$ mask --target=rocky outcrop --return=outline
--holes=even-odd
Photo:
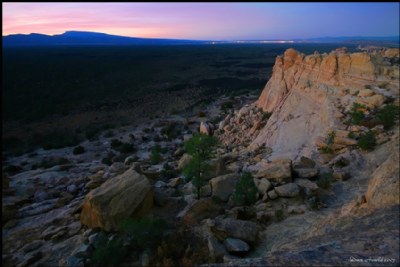
[[[399,176],[400,172],[399,159],[399,141],[397,135],[397,139],[388,144],[392,146],[388,150],[389,154],[387,158],[372,174],[372,178],[369,182],[367,191],[365,195],[367,204],[371,208],[380,208],[392,205],[400,205],[399,195],[400,197]]]
[[[139,174],[132,169],[130,169],[122,174],[108,180],[99,187],[93,190],[86,195],[83,205],[81,215],[81,223],[91,228],[95,228],[99,227],[108,231],[115,230],[123,219],[130,217],[137,217],[141,216],[150,209],[153,203],[153,192],[149,180],[144,176]]]
[[[305,55],[293,49],[287,49],[283,55],[276,58],[272,76],[256,103],[257,107],[261,108],[266,112],[271,112],[272,114],[267,123],[261,130],[249,147],[254,148],[263,145],[272,148],[273,154],[284,154],[293,159],[299,154],[311,156],[315,148],[314,140],[319,136],[326,136],[329,128],[342,129],[346,127],[342,121],[346,107],[350,107],[353,102],[365,104],[370,108],[376,108],[383,104],[387,96],[398,97],[399,79],[398,66],[387,63],[389,59],[379,54],[359,53],[346,54],[341,51],[334,51],[329,54],[319,54]],[[360,91],[368,87],[370,91]]]

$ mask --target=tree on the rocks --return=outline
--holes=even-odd
[[[206,162],[211,158],[211,154],[213,147],[217,145],[218,140],[214,137],[199,133],[197,133],[189,140],[185,144],[186,152],[192,156],[192,160],[185,166],[183,172],[185,176],[188,180],[191,180],[196,189],[197,193],[197,198],[200,199],[200,191],[202,186],[206,185],[207,181],[203,178],[205,173],[210,167]]]
[[[235,190],[233,195],[233,199],[237,205],[249,205],[254,204],[257,200],[257,188],[254,182],[252,174],[248,172],[244,172],[241,177],[239,181],[237,182],[235,186]]]

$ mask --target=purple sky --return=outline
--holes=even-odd
[[[136,37],[151,37],[205,40],[232,40],[279,39],[309,38],[327,36],[399,36],[399,3],[224,3],[95,3],[61,3],[3,3],[3,35],[21,33],[26,34],[30,33],[59,34],[68,30],[93,31]]]

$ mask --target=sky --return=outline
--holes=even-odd
[[[38,33],[53,35],[71,30],[84,31],[92,31],[132,37],[208,40],[265,40],[280,39],[287,40],[301,38],[351,36],[399,36],[399,2],[387,3],[241,3],[133,3],[126,2],[116,3],[99,2],[95,3],[74,3],[70,2],[46,3],[12,3],[2,2],[3,28],[2,35]]]

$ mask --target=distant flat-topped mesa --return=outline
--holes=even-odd
[[[261,108],[266,112],[273,112],[271,117],[252,143],[253,147],[264,144],[276,152],[282,153],[286,152],[292,157],[301,153],[310,155],[315,147],[315,139],[319,136],[326,136],[331,129],[347,130],[348,126],[344,124],[344,118],[354,102],[362,104],[371,110],[379,107],[393,98],[398,104],[399,92],[399,49],[390,49],[373,53],[346,53],[346,49],[340,48],[328,54],[320,54],[316,52],[312,55],[304,55],[293,49],[286,50],[283,56],[277,56],[272,76],[266,85],[256,104],[257,108]]]

